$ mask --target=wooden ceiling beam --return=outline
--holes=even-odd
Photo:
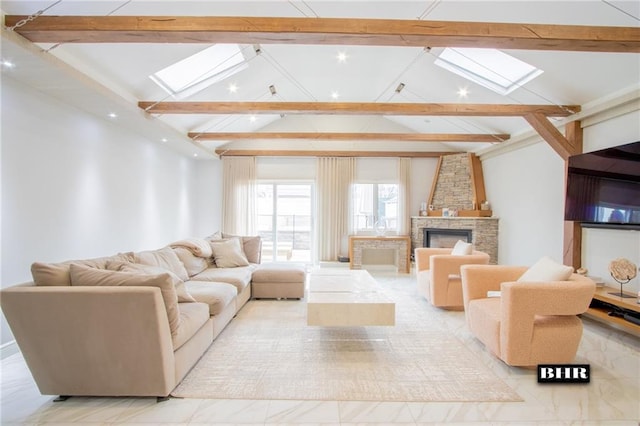
[[[347,45],[435,47],[474,47],[554,51],[634,52],[640,52],[640,27],[618,27],[509,23],[335,18],[232,17],[190,16],[39,16],[14,30],[32,42],[53,43],[205,43]],[[5,27],[12,27],[28,17],[9,15],[5,17]]]
[[[305,140],[344,141],[370,140],[371,141],[398,141],[421,142],[482,142],[497,143],[505,141],[510,138],[510,134],[436,134],[414,133],[364,133],[320,132],[204,132],[189,132],[187,136],[197,141],[223,140],[290,140],[294,139]]]
[[[138,106],[148,112],[155,114],[315,114],[338,115],[389,115],[412,116],[524,116],[530,114],[540,114],[545,116],[566,117],[580,111],[581,107],[577,105],[533,105],[511,104],[479,104],[457,103],[453,104],[439,103],[386,103],[364,102],[191,102],[164,102],[140,101]]]
[[[244,156],[267,157],[388,157],[395,158],[399,157],[412,158],[437,158],[445,155],[458,154],[461,152],[453,152],[445,151],[441,152],[389,151],[357,151],[335,150],[325,150],[321,151],[315,150],[243,150],[219,148],[214,151],[218,156]]]
[[[569,156],[575,153],[575,149],[565,136],[542,114],[533,113],[527,115],[524,117],[535,130],[564,160],[567,160]]]

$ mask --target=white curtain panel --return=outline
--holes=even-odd
[[[411,164],[411,158],[398,158],[398,181],[399,185],[398,198],[398,213],[397,218],[398,222],[397,231],[399,235],[410,235],[410,214],[411,210],[410,201],[411,186],[410,188]]]
[[[255,157],[225,157],[222,158],[223,172],[223,206],[222,231],[226,233],[238,235],[254,235],[256,227],[255,197],[256,179],[256,161]]]
[[[318,257],[320,261],[336,261],[339,255],[347,255],[348,250],[347,239],[352,230],[350,203],[351,203],[351,188],[355,178],[356,158],[340,158],[322,157],[317,159],[317,183],[318,233]]]

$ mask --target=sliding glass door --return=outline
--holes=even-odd
[[[257,185],[258,232],[262,239],[262,262],[283,261],[290,261],[312,263],[313,231],[313,185],[309,183],[268,183],[264,182]]]

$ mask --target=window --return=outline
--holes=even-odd
[[[514,57],[495,49],[467,48],[445,48],[436,60],[435,64],[492,90],[502,95],[506,95],[540,75],[543,71]]]
[[[257,189],[258,234],[262,237],[262,262],[284,261],[311,262],[313,242],[312,210],[313,206],[312,185],[308,183],[297,184],[289,183],[259,183]]]
[[[216,44],[163,69],[150,76],[153,81],[174,97],[185,98],[248,67],[240,47],[234,44]]]
[[[353,184],[353,225],[356,232],[397,231],[398,189],[398,184],[388,184],[384,183],[364,184]]]

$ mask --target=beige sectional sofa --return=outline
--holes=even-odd
[[[130,252],[102,258],[54,263],[33,263],[32,268],[33,281],[4,289],[1,294],[1,307],[42,395],[145,396],[166,397],[185,376],[224,328],[251,297],[251,282],[253,273],[266,266],[260,265],[260,238],[213,235],[208,240],[192,238],[175,242],[161,249],[136,253]],[[280,267],[285,287],[273,275],[273,266],[269,266],[269,277],[276,282],[270,293],[261,288],[261,297],[286,298],[293,294],[303,297],[305,276],[303,264]]]

